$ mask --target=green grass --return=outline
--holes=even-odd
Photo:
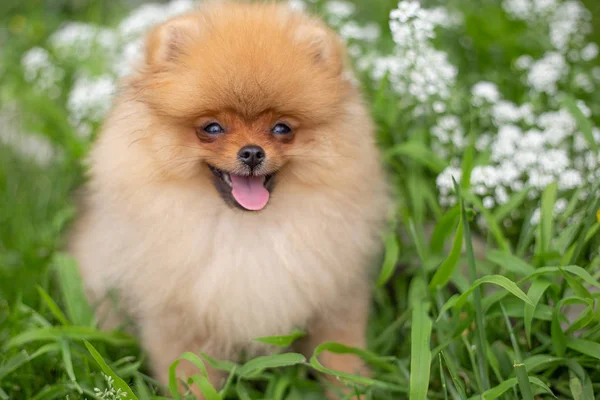
[[[332,374],[370,399],[551,399],[600,399],[600,275],[598,199],[591,198],[574,207],[585,214],[578,222],[569,222],[567,216],[554,217],[555,186],[549,186],[541,198],[541,223],[533,228],[527,223],[507,229],[500,222],[515,209],[521,209],[526,192],[519,193],[504,206],[490,214],[469,191],[466,182],[459,182],[455,188],[462,193],[460,205],[447,210],[438,205],[433,178],[447,163],[432,154],[422,139],[422,127],[400,114],[386,87],[366,89],[380,130],[378,138],[397,193],[397,208],[392,231],[385,237],[385,254],[374,287],[373,310],[368,328],[369,350],[352,349],[335,343],[324,343],[309,360],[285,349],[303,334],[257,339],[281,346],[282,354],[254,359],[242,365],[188,353],[181,356],[204,369],[206,364],[230,374],[224,388],[211,388],[202,372],[189,381],[203,389],[207,399],[323,399],[322,391],[313,374]],[[62,150],[62,156],[43,168],[0,143],[0,382],[0,399],[81,399],[116,398],[117,391],[142,400],[159,398],[169,392],[178,399],[174,382],[163,390],[148,374],[146,358],[135,339],[121,332],[99,332],[85,300],[75,265],[63,250],[65,233],[74,215],[72,195],[82,181],[81,159],[89,145],[76,138],[66,121],[65,110],[43,99],[35,98],[25,83],[9,73],[0,88],[0,103],[17,101],[25,105],[23,119]],[[20,52],[44,39],[64,18],[111,22],[121,7],[107,8],[95,0],[90,7],[77,7],[78,2],[65,2],[48,17],[33,1],[11,9],[1,17],[12,32],[3,52],[8,70],[16,69]],[[498,64],[506,66],[528,43],[515,44],[516,37],[509,31],[500,39],[508,51],[485,56],[496,29],[514,28],[483,26],[473,49],[477,63],[468,70],[475,76],[488,74]],[[316,356],[325,351],[357,354],[370,364],[374,372],[372,379],[339,373],[323,367]],[[371,19],[384,22],[391,2],[378,2],[376,7],[361,6]],[[483,17],[473,5],[466,29],[477,29]],[[474,152],[466,153],[462,165],[465,175],[472,168]],[[491,230],[480,232],[473,220],[482,215]],[[484,257],[474,257],[482,242],[485,247]],[[596,6],[589,0],[596,21],[600,16]],[[93,390],[114,387],[106,396]],[[511,73],[499,67],[506,81]],[[572,305],[578,305],[577,312],[565,312]],[[24,29],[20,17],[29,22]],[[587,129],[584,117],[581,130]]]

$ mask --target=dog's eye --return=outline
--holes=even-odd
[[[272,128],[271,132],[276,135],[285,135],[291,132],[291,128],[287,125],[282,123],[278,123]]]
[[[214,135],[224,133],[224,128],[220,125],[218,123],[212,122],[214,123],[210,123],[203,128],[204,131],[209,134]]]

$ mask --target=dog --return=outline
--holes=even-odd
[[[318,19],[279,4],[233,3],[211,3],[158,25],[147,34],[144,56],[136,72],[125,79],[89,155],[89,177],[68,246],[78,263],[91,304],[97,305],[97,318],[105,330],[119,326],[125,314],[132,318],[156,379],[167,384],[169,367],[184,351],[202,352],[219,359],[236,360],[242,352],[251,356],[275,351],[271,346],[251,340],[261,336],[286,335],[298,328],[308,333],[299,349],[310,355],[315,346],[329,340],[364,348],[372,272],[381,252],[380,235],[390,211],[390,194],[376,143],[374,125],[358,89],[350,77],[342,40]],[[359,358],[326,352],[321,361],[326,367],[345,372],[369,374]],[[177,372],[182,378],[197,373],[191,364],[181,363]],[[209,368],[209,380],[218,387],[223,373]],[[111,305],[109,293],[118,293],[118,308]]]

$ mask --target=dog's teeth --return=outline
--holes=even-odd
[[[225,173],[223,173],[223,179],[227,185],[228,184],[231,188],[232,186],[232,184],[231,179],[229,174]]]

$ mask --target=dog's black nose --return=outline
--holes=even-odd
[[[265,153],[263,149],[256,145],[250,145],[242,147],[238,153],[238,158],[245,164],[251,168],[255,168],[257,166],[263,161],[265,157]]]

